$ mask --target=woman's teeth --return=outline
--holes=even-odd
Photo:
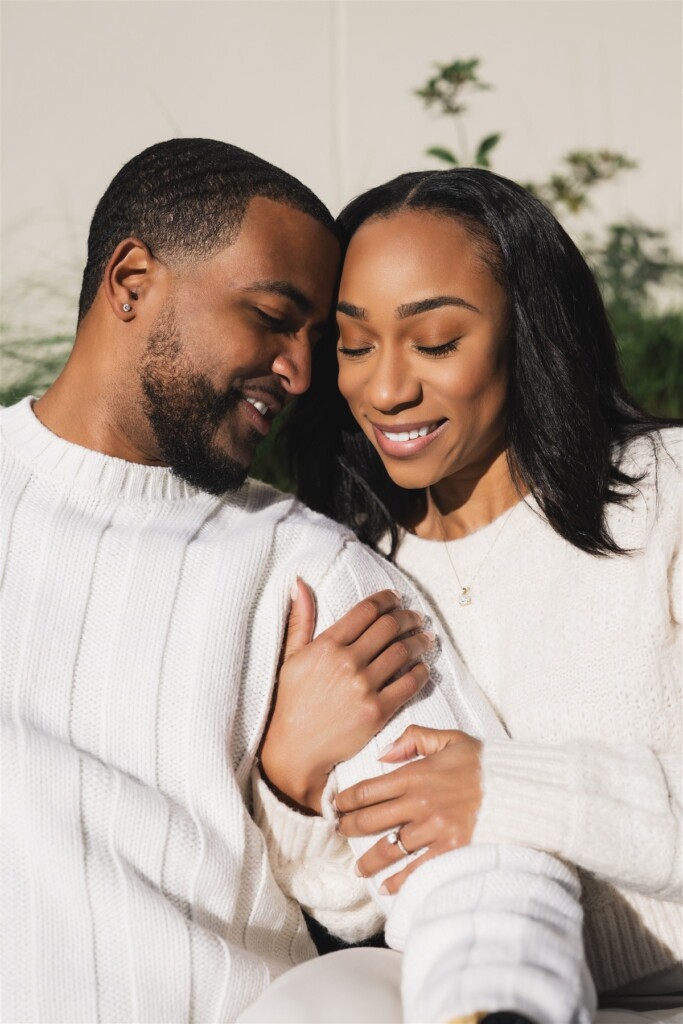
[[[427,435],[433,427],[431,424],[417,429],[408,431],[396,432],[391,432],[384,430],[381,432],[390,440],[400,442],[417,439],[419,437],[423,437]]]
[[[264,403],[250,397],[246,397],[246,401],[253,405],[260,414],[264,416],[268,414],[269,410],[268,406]]]

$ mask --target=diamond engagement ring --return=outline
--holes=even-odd
[[[403,856],[408,856],[409,852],[404,845],[400,837],[400,827],[390,832],[386,837],[388,843],[394,846],[397,846]]]

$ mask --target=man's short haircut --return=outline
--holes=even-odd
[[[171,140],[153,145],[131,159],[116,175],[97,205],[89,231],[87,261],[83,276],[78,315],[79,323],[91,307],[112,253],[123,239],[132,236],[143,240],[153,254],[163,258],[208,257],[235,241],[250,200],[257,196],[280,202],[312,216],[336,235],[334,219],[314,193],[295,178],[264,160],[233,145],[214,140],[189,138]]]

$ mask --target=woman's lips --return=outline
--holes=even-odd
[[[435,440],[446,426],[447,420],[416,423],[384,425],[371,423],[374,431],[378,446],[385,454],[399,458],[412,456],[421,452]]]

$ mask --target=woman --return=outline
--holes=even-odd
[[[481,169],[405,174],[351,202],[339,218],[349,240],[339,294],[338,349],[320,343],[313,386],[296,411],[294,445],[302,500],[351,527],[415,579],[438,608],[457,648],[513,738],[483,743],[463,734],[413,729],[386,752],[387,763],[428,756],[336,797],[345,836],[394,831],[361,858],[357,870],[367,876],[395,862],[396,874],[385,884],[392,893],[424,858],[467,843],[499,842],[530,845],[576,863],[583,872],[587,954],[598,988],[614,1006],[682,1006],[680,633],[681,435],[675,425],[645,414],[632,400],[621,381],[617,349],[595,281],[578,250],[544,206],[515,184]],[[339,723],[320,716],[307,725],[333,752],[341,741]],[[419,853],[406,867],[402,850]]]

